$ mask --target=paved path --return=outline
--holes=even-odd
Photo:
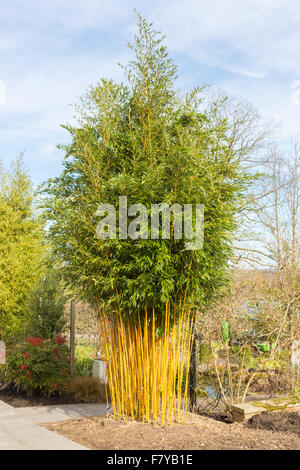
[[[102,415],[106,413],[106,405],[102,404],[86,404],[37,407],[13,408],[0,400],[0,450],[88,450],[87,448],[53,432],[36,423],[40,423],[55,422],[68,419]]]

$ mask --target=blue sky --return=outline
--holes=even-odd
[[[121,80],[124,74],[116,63],[126,63],[129,57],[126,41],[131,39],[136,30],[136,18],[133,12],[134,8],[154,23],[155,27],[166,35],[166,41],[170,54],[177,64],[179,77],[178,86],[183,91],[205,83],[224,90],[229,94],[243,97],[250,101],[265,119],[272,118],[280,124],[277,139],[284,143],[300,134],[300,15],[299,0],[138,0],[51,0],[12,0],[8,2],[1,1],[0,31],[0,158],[6,168],[11,159],[23,152],[25,164],[36,184],[60,172],[63,153],[56,149],[56,144],[67,142],[68,136],[59,124],[71,122],[74,112],[72,106],[90,83],[94,83],[103,76]]]

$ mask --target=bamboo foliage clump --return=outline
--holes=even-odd
[[[107,382],[114,416],[120,418],[130,417],[141,421],[158,423],[162,425],[183,419],[186,413],[187,407],[188,378],[191,341],[190,312],[182,309],[176,321],[171,319],[170,307],[167,303],[163,332],[158,334],[154,309],[149,315],[146,310],[143,320],[139,315],[137,323],[124,320],[120,314],[113,318],[102,313],[101,317],[101,331],[105,346]]]

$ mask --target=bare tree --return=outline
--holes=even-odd
[[[264,295],[272,290],[272,301],[281,315],[279,322],[275,343],[274,354],[288,331],[290,342],[300,334],[298,330],[298,314],[300,301],[299,254],[300,179],[299,165],[300,151],[299,142],[295,141],[290,156],[286,159],[281,155],[277,146],[273,147],[267,160],[265,166],[268,171],[269,176],[261,186],[259,192],[250,199],[250,207],[246,216],[243,235],[237,240],[235,248],[237,254],[236,259],[240,261],[244,266],[248,264],[254,269],[260,268],[273,273],[264,289]]]

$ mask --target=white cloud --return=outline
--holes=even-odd
[[[7,94],[6,87],[6,83],[2,80],[0,80],[0,105],[5,105],[6,103]]]
[[[192,81],[201,80],[204,71],[211,70],[210,76],[214,79],[209,82],[223,88],[230,93],[243,96],[250,100],[264,117],[278,120],[281,124],[282,138],[286,138],[300,132],[299,116],[300,106],[293,106],[291,102],[291,83],[300,79],[300,62],[299,58],[300,42],[300,12],[298,0],[253,0],[249,1],[235,0],[201,0],[197,2],[190,0],[180,1],[169,0],[160,5],[156,5],[151,17],[157,26],[166,33],[168,45],[173,54],[180,53],[184,60],[184,68],[189,62],[188,56],[193,63],[192,78],[187,77],[190,86]]]
[[[182,51],[195,59],[213,66],[231,67],[235,64],[244,65],[252,73],[261,75],[274,72],[287,73],[300,73],[300,65],[298,56],[300,37],[300,12],[298,0],[253,0],[249,1],[233,0],[201,0],[196,3],[192,0],[180,1],[169,0],[156,8],[153,15],[160,27],[167,35],[169,43],[172,49]]]
[[[124,78],[116,63],[127,61],[126,39],[130,39],[136,30],[136,19],[132,13],[136,5],[141,13],[154,22],[154,26],[166,34],[166,40],[172,55],[182,63],[180,85],[184,88],[200,85],[207,81],[236,95],[243,95],[252,102],[264,116],[274,118],[282,122],[282,135],[286,137],[298,132],[300,108],[291,102],[292,93],[291,84],[300,78],[300,17],[299,0],[184,0],[151,0],[110,0],[55,0],[51,2],[10,0],[1,6],[0,29],[0,79],[6,83],[7,91],[6,106],[0,106],[0,154],[12,154],[29,147],[28,158],[37,161],[39,155],[50,162],[58,155],[52,146],[68,138],[59,125],[71,120],[74,113],[71,106],[84,91],[87,85],[95,82],[100,76],[109,76],[118,79]]]

